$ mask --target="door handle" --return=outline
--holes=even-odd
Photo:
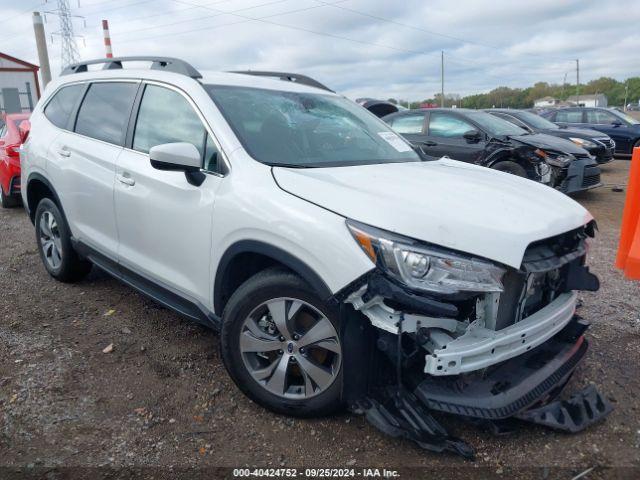
[[[129,186],[133,186],[135,185],[135,181],[133,178],[126,176],[121,175],[117,175],[117,180],[121,183]]]
[[[422,141],[417,143],[419,144],[417,145],[422,146],[428,146],[426,147],[432,146],[436,146],[437,144],[436,142],[430,141]]]
[[[58,154],[63,157],[70,157],[71,153],[70,151],[63,147],[57,151]]]

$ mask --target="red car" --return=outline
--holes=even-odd
[[[19,150],[20,146],[25,140],[28,134],[29,129],[28,114],[8,114],[2,119],[4,123],[0,128],[0,201],[3,208],[15,207],[19,205],[21,199],[20,194],[21,184]]]

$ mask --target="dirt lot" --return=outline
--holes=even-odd
[[[404,478],[423,476],[415,467],[434,469],[453,468],[469,477],[492,477],[570,478],[592,467],[596,468],[581,478],[640,478],[640,284],[624,280],[613,266],[625,193],[614,193],[610,185],[576,198],[597,218],[601,231],[589,256],[592,267],[603,283],[600,292],[584,295],[580,314],[591,321],[591,351],[572,382],[574,388],[593,382],[614,402],[615,410],[606,421],[578,435],[565,435],[529,425],[507,437],[492,437],[459,422],[447,420],[454,433],[474,445],[479,455],[476,462],[422,451],[409,442],[385,437],[359,417],[346,414],[326,419],[300,420],[278,416],[259,408],[241,394],[226,374],[218,354],[217,335],[160,307],[96,269],[84,282],[74,285],[58,284],[47,275],[37,254],[33,228],[23,210],[0,210],[0,465],[24,469],[39,476],[60,467],[136,466],[158,478],[174,476],[191,468],[256,466],[261,467],[373,467],[399,469]],[[629,161],[621,160],[603,168],[606,184],[626,184]],[[72,476],[88,472],[97,476],[98,470],[77,470]],[[106,475],[127,470],[99,470]],[[101,352],[110,344],[114,344],[112,353]],[[0,479],[12,472],[0,469]]]

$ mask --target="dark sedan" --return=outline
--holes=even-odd
[[[595,130],[561,127],[538,115],[529,111],[509,109],[488,109],[487,112],[493,115],[506,120],[532,133],[542,133],[566,139],[587,150],[596,160],[600,164],[608,163],[613,160],[615,146],[615,142],[607,135]]]
[[[403,111],[383,117],[384,121],[428,156],[436,158],[447,156],[453,159],[476,164],[528,178],[550,186],[566,193],[578,192],[600,186],[600,168],[588,152],[570,141],[543,134],[532,134],[513,124],[482,111],[463,109],[421,109]]]
[[[583,128],[590,128],[606,134],[612,138],[615,142],[615,153],[622,155],[631,155],[634,147],[640,147],[640,121],[615,109],[603,108],[571,107],[545,112],[544,117],[561,126],[565,126]]]

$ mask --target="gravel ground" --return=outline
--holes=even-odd
[[[470,442],[477,450],[477,462],[469,462],[453,456],[425,452],[406,441],[387,438],[357,416],[346,414],[315,420],[298,420],[275,415],[258,407],[240,393],[225,372],[218,351],[216,334],[177,316],[95,269],[85,281],[74,285],[61,284],[48,277],[37,254],[33,228],[23,210],[0,210],[0,467],[0,478],[18,474],[18,469],[36,476],[66,471],[97,478],[99,472],[124,472],[123,467],[135,467],[156,477],[171,477],[189,471],[188,478],[214,467],[338,467],[398,469],[404,478],[422,477],[428,471],[444,476],[460,473],[473,478],[506,477],[569,478],[596,467],[581,478],[640,478],[640,351],[640,284],[625,280],[613,267],[625,194],[613,192],[610,185],[577,197],[597,219],[601,231],[588,257],[593,270],[601,277],[601,291],[584,294],[581,315],[594,323],[590,330],[591,350],[570,385],[575,388],[594,382],[612,401],[616,409],[605,422],[572,436],[528,425],[510,436],[494,437],[453,419],[445,419],[452,432]],[[624,159],[603,167],[606,184],[626,184],[629,162]],[[103,349],[112,343],[114,351],[104,354]]]

